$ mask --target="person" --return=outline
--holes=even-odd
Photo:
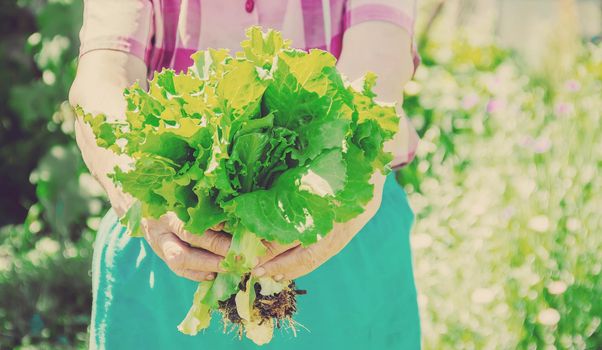
[[[236,52],[248,26],[257,25],[278,30],[298,48],[328,50],[338,59],[336,67],[352,81],[371,70],[377,74],[377,100],[395,103],[401,115],[402,87],[412,76],[416,63],[412,34],[415,3],[409,0],[118,0],[85,0],[78,69],[69,97],[71,105],[80,105],[90,113],[104,113],[111,120],[124,119],[125,103],[122,90],[136,81],[147,88],[147,78],[166,67],[182,72],[192,63],[190,55],[199,49],[226,48]],[[282,329],[264,349],[420,349],[420,325],[408,235],[414,218],[404,191],[391,175],[374,175],[375,195],[362,215],[333,229],[324,239],[309,247],[268,244],[268,254],[252,272],[259,275],[296,280],[298,288],[309,292],[298,298],[298,311],[294,318],[299,324],[296,337],[290,329]],[[187,233],[175,215],[167,214],[156,220],[144,220],[145,238],[132,238],[119,220],[133,200],[107,177],[116,165],[124,165],[129,160],[97,146],[91,128],[79,118],[75,121],[76,139],[86,165],[106,191],[112,207],[102,219],[95,242],[92,270],[93,300],[89,345],[93,349],[251,349],[256,347],[247,339],[239,340],[235,334],[225,335],[215,320],[209,329],[195,336],[182,335],[176,328],[187,312],[199,281],[214,279],[230,242],[227,233],[209,230],[200,236]],[[386,145],[395,155],[392,167],[398,167],[412,160],[418,136],[404,116],[395,140]]]

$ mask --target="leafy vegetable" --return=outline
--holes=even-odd
[[[92,116],[78,109],[97,135],[98,145],[130,156],[134,161],[130,170],[115,169],[112,179],[139,201],[123,218],[133,232],[138,232],[141,217],[159,217],[169,211],[175,212],[190,232],[201,235],[209,228],[222,222],[233,237],[231,248],[223,262],[226,273],[219,274],[214,281],[202,283],[194,297],[192,308],[178,329],[191,335],[209,326],[211,311],[234,297],[238,316],[249,337],[263,343],[272,331],[265,326],[274,324],[271,318],[265,322],[254,306],[256,282],[261,292],[257,298],[286,292],[288,284],[249,277],[249,273],[265,250],[262,240],[284,243],[299,241],[304,245],[312,244],[331,230],[334,222],[347,221],[361,213],[365,204],[372,198],[373,188],[369,181],[373,171],[387,172],[391,155],[383,151],[383,143],[397,131],[398,117],[393,107],[376,104],[372,90],[376,77],[370,73],[366,75],[362,92],[354,90],[336,69],[336,60],[330,53],[320,50],[302,51],[294,48],[274,30],[263,33],[257,26],[247,30],[247,39],[241,43],[242,51],[231,57],[226,50],[200,51],[193,55],[194,63],[186,73],[178,74],[168,68],[155,75],[146,92],[136,84],[126,90],[127,110],[125,123],[108,123],[103,115]],[[261,331],[262,336],[253,333],[253,329]]]

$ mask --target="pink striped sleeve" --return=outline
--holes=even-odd
[[[150,43],[150,39],[152,32],[152,7],[151,0],[84,0],[84,6],[83,23],[80,32],[80,57],[91,51],[101,49],[117,50],[127,52],[145,60]]]
[[[364,3],[359,5],[348,8],[345,14],[347,26],[351,26],[365,21],[378,20],[390,22],[400,26],[413,35],[413,18],[405,12],[394,6],[378,3]]]

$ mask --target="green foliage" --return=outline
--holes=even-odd
[[[74,112],[64,100],[75,73],[75,58],[78,48],[77,36],[81,22],[81,1],[7,1],[0,6],[0,81],[0,100],[8,102],[0,104],[0,173],[2,173],[0,211],[0,349],[37,348],[44,349],[81,347],[86,343],[91,303],[91,286],[89,274],[92,244],[100,217],[106,210],[105,200],[99,186],[87,172],[73,138]]]
[[[555,74],[554,80],[527,72],[519,59],[490,46],[459,44],[453,41],[432,43],[424,49],[428,63],[417,71],[415,82],[408,84],[405,109],[418,127],[422,138],[415,162],[401,171],[400,178],[410,193],[409,199],[418,215],[412,238],[416,277],[420,295],[424,344],[426,349],[598,349],[602,347],[602,238],[599,234],[602,227],[598,212],[602,204],[595,191],[602,186],[598,175],[602,160],[600,136],[602,116],[601,46],[583,45],[570,71]],[[565,77],[556,84],[557,76]],[[449,50],[461,46],[461,51]]]
[[[90,306],[92,301],[88,274],[94,237],[93,232],[88,229],[76,244],[66,240],[58,240],[48,237],[37,238],[22,225],[15,226],[9,225],[0,229],[0,265],[0,316],[2,331],[0,346],[4,348],[13,348],[18,345],[24,346],[30,344],[43,348],[50,347],[70,347],[77,343],[84,344],[87,339],[86,329],[90,318]]]
[[[0,185],[0,191],[6,196],[10,196],[14,201],[0,201],[0,225],[22,222],[27,212],[27,208],[36,202],[35,189],[28,182],[29,175],[36,166],[38,161],[52,145],[69,143],[72,139],[64,133],[70,131],[72,122],[70,111],[57,108],[64,99],[75,73],[74,57],[78,48],[77,34],[81,23],[81,3],[68,1],[32,2],[21,1],[17,2],[9,1],[3,3],[0,15],[0,81],[9,82],[0,85],[0,100],[9,102],[0,104],[0,160],[0,171],[3,175],[3,181]]]

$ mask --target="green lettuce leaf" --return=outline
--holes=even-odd
[[[269,190],[259,190],[241,195],[224,205],[226,211],[240,219],[241,224],[260,237],[270,241],[289,243],[298,240],[305,245],[313,243],[332,229],[334,214],[332,201],[336,192],[341,190],[345,181],[345,166],[341,154],[335,151],[331,151],[319,157],[307,167],[291,169],[281,175]]]
[[[240,317],[244,320],[250,322],[252,317],[253,305],[256,297],[255,290],[254,286],[256,281],[254,277],[250,277],[247,282],[244,291],[240,289],[236,295],[235,300],[237,311]]]
[[[266,252],[266,248],[259,237],[251,232],[239,226],[234,231],[230,248],[226,256],[222,262],[222,266],[225,270],[237,273],[241,276],[251,271],[259,261],[259,257],[263,256]]]
[[[239,288],[238,286],[242,277],[239,274],[231,272],[219,273],[201,300],[202,303],[212,308],[218,308],[218,302],[226,300],[238,292]]]
[[[233,163],[234,176],[238,177],[238,181],[239,187],[242,193],[251,192],[257,185],[257,179],[261,166],[260,162],[263,157],[266,150],[269,140],[268,134],[262,133],[248,133],[237,138],[235,142],[230,156]]]
[[[260,27],[254,26],[247,29],[246,33],[247,39],[241,42],[242,52],[237,52],[236,57],[243,58],[255,64],[257,67],[270,69],[274,58],[281,50],[290,48],[290,40],[283,39],[280,33],[276,31],[270,30],[266,33],[262,32]]]
[[[213,201],[209,195],[197,190],[195,190],[198,200],[197,204],[193,207],[189,207],[187,210],[190,219],[185,223],[184,228],[188,231],[195,234],[202,235],[207,230],[227,219],[225,212]]]
[[[211,307],[208,305],[202,302],[212,288],[214,283],[213,281],[209,281],[200,283],[194,295],[192,305],[183,321],[179,324],[178,329],[181,332],[188,335],[195,335],[200,331],[208,327],[209,327],[211,319]]]
[[[121,224],[126,226],[128,231],[132,237],[143,237],[144,235],[141,229],[142,210],[140,201],[136,200],[129,208],[125,214],[120,220]]]

